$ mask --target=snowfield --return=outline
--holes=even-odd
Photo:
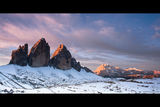
[[[84,71],[83,69],[79,72],[74,69],[68,70],[63,70],[55,69],[51,67],[41,67],[35,68],[28,66],[24,66],[24,67],[16,65],[3,65],[5,66],[0,66],[0,93],[63,93],[61,94],[70,93],[99,93],[97,94],[104,93],[116,93],[120,94],[127,93],[140,93],[153,94],[151,93],[159,94],[160,92],[160,78],[148,79],[126,79],[120,78],[114,79],[108,78],[104,78],[92,73]]]

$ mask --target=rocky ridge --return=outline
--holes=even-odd
[[[83,69],[88,72],[92,72],[89,68],[81,66],[79,61],[78,63],[76,60],[71,54],[67,48],[64,44],[60,44],[56,50],[52,55],[50,59],[50,47],[48,43],[46,42],[45,38],[41,38],[40,40],[35,43],[28,54],[28,44],[26,44],[23,46],[18,46],[20,47],[16,50],[13,50],[12,52],[11,59],[9,63],[10,64],[16,64],[21,66],[25,66],[28,65],[32,67],[36,67],[49,66],[63,70],[68,70],[72,68],[76,69],[77,71],[81,71],[81,69]]]
[[[134,78],[151,78],[158,77],[159,75],[152,71],[147,71],[135,68],[131,68],[123,69],[119,67],[112,66],[108,64],[103,64],[101,65],[94,71],[93,72],[98,75],[104,77],[119,78],[125,78],[129,79]]]

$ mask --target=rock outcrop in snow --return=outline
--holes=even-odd
[[[44,38],[42,38],[37,42],[35,43],[33,47],[32,47],[28,56],[28,64],[33,67],[35,67],[48,66],[48,65],[50,58],[50,47]]]
[[[27,61],[28,49],[28,44],[24,44],[22,47],[21,44],[17,50],[13,50],[11,55],[11,59],[9,63],[10,64],[16,64],[22,66],[26,66],[27,65]]]

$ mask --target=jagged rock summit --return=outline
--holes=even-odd
[[[35,43],[33,47],[32,47],[28,56],[28,64],[33,67],[35,67],[48,66],[48,65],[50,58],[50,47],[44,38],[41,38],[40,40]]]
[[[77,71],[81,71],[81,69],[83,69],[87,72],[92,72],[89,68],[85,67],[83,67],[79,64],[81,63],[79,61],[78,63],[74,57],[73,58],[71,54],[64,44],[60,44],[56,50],[53,54],[50,60],[50,64],[48,65],[55,67],[59,69],[66,70],[73,68],[77,70]]]
[[[17,50],[13,50],[11,55],[11,59],[9,63],[10,64],[16,64],[22,66],[26,66],[27,65],[27,61],[28,49],[28,44],[24,44],[22,47],[21,44]]]
[[[70,52],[69,52],[64,44],[60,44],[56,50],[53,54],[50,60],[50,66],[51,66],[55,67],[59,69],[66,70],[71,69],[71,59],[72,57]]]

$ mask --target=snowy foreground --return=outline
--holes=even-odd
[[[52,68],[53,67],[44,67],[34,68],[27,66],[23,67],[15,65],[6,65],[4,66],[0,66],[0,93],[63,93],[61,94],[70,93],[105,93],[115,93],[120,94],[127,93],[138,93],[153,94],[151,93],[159,94],[160,92],[160,78],[148,79],[129,79],[117,78],[119,79],[104,78],[96,75],[92,73],[87,72],[83,69],[79,72],[73,69],[69,70],[65,70],[65,71]]]

